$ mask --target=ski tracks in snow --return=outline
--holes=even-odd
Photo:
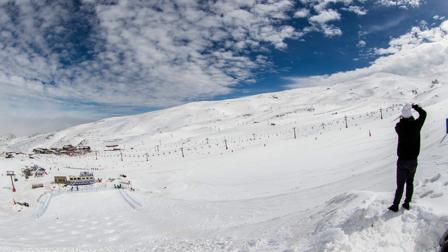
[[[121,196],[126,203],[132,208],[136,210],[142,207],[142,204],[133,197],[127,192],[124,190],[118,190]]]
[[[35,210],[34,215],[37,218],[39,218],[45,214],[51,202],[53,196],[53,192],[50,192],[45,195],[47,195],[44,200],[43,202],[40,202],[40,206]],[[40,199],[41,200],[40,196],[38,201],[38,203]]]

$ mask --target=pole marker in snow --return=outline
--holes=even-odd
[[[446,133],[444,137],[442,139],[440,143],[442,143],[448,134],[448,117],[446,120]]]

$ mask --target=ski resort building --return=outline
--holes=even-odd
[[[73,156],[76,155],[81,155],[86,154],[91,152],[91,150],[90,146],[78,146],[76,147],[72,145],[65,145],[61,148],[54,148],[56,147],[50,148],[34,148],[33,151],[34,154],[45,154],[66,155]]]
[[[95,183],[95,179],[93,173],[89,172],[81,172],[79,176],[68,176],[67,184],[70,185],[88,185],[93,184]]]
[[[66,184],[67,182],[67,177],[65,176],[54,176],[54,182],[57,184]]]

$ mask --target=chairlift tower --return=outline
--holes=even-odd
[[[15,175],[14,171],[7,171],[7,176],[10,176],[12,185],[12,191],[15,192],[16,192],[16,190],[14,184],[13,176],[15,176]]]

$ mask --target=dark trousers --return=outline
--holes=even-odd
[[[406,194],[405,203],[410,203],[412,199],[413,191],[413,182],[416,170],[418,164],[417,160],[406,160],[398,159],[397,164],[397,188],[396,190],[393,205],[399,205],[403,192],[405,183],[406,185]]]

